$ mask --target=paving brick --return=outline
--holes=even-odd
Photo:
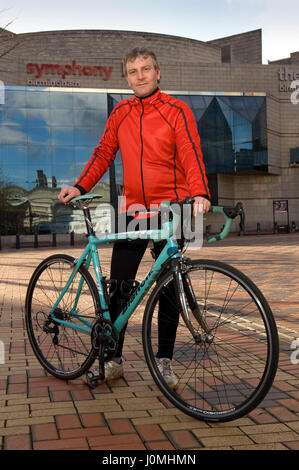
[[[290,398],[288,399],[279,400],[279,403],[284,406],[288,408],[291,411],[299,411],[299,401],[298,401],[295,399]]]
[[[292,450],[299,450],[299,441],[297,440],[293,441],[287,441],[282,443],[289,449]]]
[[[192,431],[195,436],[200,439],[203,437],[216,436],[235,436],[244,435],[244,434],[239,428],[235,427],[210,428],[206,427],[206,428],[193,429]]]
[[[157,424],[146,424],[144,425],[137,425],[136,428],[138,432],[144,441],[148,441],[149,440],[153,441],[156,440],[163,440],[165,439],[165,435]]]
[[[106,426],[102,427],[91,428],[80,428],[70,429],[60,430],[60,435],[61,439],[67,439],[81,437],[100,436],[104,436],[111,435],[109,428]]]
[[[268,411],[259,409],[255,409],[257,410],[253,410],[250,414],[250,417],[252,417],[256,423],[263,424],[276,422],[277,420],[278,419],[268,413]]]
[[[61,416],[56,416],[55,421],[56,419],[56,423],[58,430],[63,429],[80,428],[81,426],[81,424],[79,419],[77,415],[59,415]]]
[[[256,444],[239,445],[235,445],[231,447],[235,450],[255,450],[253,451],[266,450],[270,451],[277,450],[288,450],[287,446],[285,443],[275,442],[273,443]]]
[[[49,394],[48,387],[30,387],[29,389],[28,396],[31,397],[48,397]]]
[[[131,423],[129,419],[113,419],[115,420],[109,419],[111,420],[107,420],[107,422],[111,430],[112,434],[135,433],[136,431]]]
[[[58,391],[50,391],[50,395],[51,401],[55,401],[53,402],[60,401],[58,402],[65,401],[72,401],[72,398],[69,392],[65,390],[60,390]]]
[[[93,400],[93,396],[91,392],[88,390],[77,390],[71,392],[73,400]]]
[[[32,449],[31,444],[31,440],[30,435],[19,435],[15,436],[6,436],[4,440],[4,449],[7,450],[30,450]]]
[[[99,413],[89,413],[85,414],[80,414],[83,426],[88,427],[99,426],[101,426],[105,425],[105,421],[103,415]]]
[[[27,376],[24,372],[24,374],[20,374],[10,375],[9,378],[9,383],[12,384],[23,383],[27,383]]]
[[[0,428],[0,436],[13,436],[18,435],[29,434],[30,432],[29,425],[26,425],[22,426],[14,426],[6,428]]]
[[[293,432],[278,432],[276,433],[254,434],[250,435],[251,438],[254,442],[259,443],[279,442],[283,442],[295,440],[299,439],[299,435],[297,433]]]
[[[174,446],[167,440],[162,440],[160,441],[148,441],[146,442],[146,446],[148,450],[157,450],[155,451],[162,450],[175,450]]]
[[[247,436],[241,435],[239,436],[226,436],[220,437],[222,436],[212,437],[204,437],[200,439],[200,442],[206,447],[216,448],[218,449],[223,446],[232,446],[253,444],[253,441],[248,438]]]
[[[54,417],[52,416],[47,416],[43,417],[34,417],[36,418],[30,417],[14,419],[10,419],[6,420],[6,428],[11,427],[30,425],[30,426],[34,424],[41,424],[54,422]]]
[[[241,430],[245,433],[249,435],[254,434],[263,433],[261,434],[268,433],[274,433],[287,431],[288,429],[286,425],[282,423],[275,423],[273,424],[265,424],[259,425],[245,426],[241,426]]]
[[[88,437],[88,441],[92,449],[96,449],[101,450],[99,449],[107,450],[105,449],[134,450],[145,449],[145,447],[137,434],[127,434],[125,435],[118,435],[95,437]]]
[[[56,439],[58,438],[58,433],[56,427],[54,423],[51,423],[47,424],[40,424],[32,425],[31,429],[32,433],[33,441],[38,441]]]
[[[27,384],[25,383],[11,383],[13,384],[9,384],[8,387],[7,392],[8,394],[25,393],[27,392]]]
[[[88,444],[85,438],[75,438],[73,439],[66,439],[54,440],[35,442],[33,444],[33,449],[36,450],[83,450],[88,449]]]
[[[190,431],[181,431],[172,431],[168,433],[169,436],[171,441],[177,450],[178,449],[183,449],[196,447],[198,446],[198,442]]]
[[[283,422],[290,421],[294,421],[298,420],[298,416],[294,413],[284,407],[278,407],[280,406],[277,407],[269,408],[268,411],[273,414],[276,418]]]

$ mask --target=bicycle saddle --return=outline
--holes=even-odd
[[[90,202],[94,199],[98,198],[102,198],[103,196],[99,194],[87,193],[88,194],[81,195],[71,199],[70,203],[76,207],[77,206],[82,209],[87,208]]]

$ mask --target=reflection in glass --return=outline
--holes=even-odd
[[[107,94],[103,93],[66,90],[45,89],[41,88],[7,87],[5,104],[0,108],[0,234],[59,233],[67,233],[79,227],[83,228],[84,222],[78,212],[74,215],[72,211],[58,201],[58,195],[62,186],[69,186],[74,184],[89,159],[103,132],[107,117]],[[105,201],[109,202],[109,177],[104,189]]]
[[[262,96],[226,96],[220,93],[213,95],[175,95],[175,97],[187,103],[191,108],[198,127],[207,174],[212,182],[213,202],[217,204],[217,187],[215,175],[219,173],[232,173],[248,171],[268,171],[267,135],[266,128],[266,99]],[[120,153],[118,153],[112,168],[114,185],[113,189],[116,194],[121,193],[122,185],[122,166]],[[109,113],[121,99],[129,98],[133,95],[112,94],[110,98]]]
[[[83,170],[103,134],[108,115],[120,100],[131,98],[133,94],[108,94],[97,91],[69,90],[42,88],[7,87],[5,94],[5,103],[0,108],[0,234],[67,233],[71,231],[85,232],[85,225],[81,215],[60,203],[57,198],[61,187],[73,185]],[[266,122],[266,99],[260,96],[230,96],[217,93],[213,95],[177,95],[178,98],[188,103],[192,110],[198,127],[207,172],[212,190],[217,198],[217,173],[232,173],[244,171],[267,171],[268,165]],[[110,203],[117,209],[118,196],[122,194],[123,176],[121,154],[119,151],[109,170],[95,186],[94,191],[103,195],[103,205],[90,208],[96,215],[96,220],[104,223],[105,230],[109,230],[106,203]]]

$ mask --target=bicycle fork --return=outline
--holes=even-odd
[[[190,332],[196,344],[205,343],[212,343],[214,337],[210,332],[207,323],[206,323],[196,299],[188,273],[184,271],[182,258],[177,258],[172,260],[172,268],[176,295],[178,304],[181,308],[180,313],[186,326]],[[194,317],[202,329],[204,333],[200,333],[194,329],[189,313],[188,305]]]

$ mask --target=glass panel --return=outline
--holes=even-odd
[[[73,146],[74,144],[74,128],[72,127],[52,127],[51,130],[51,141],[53,145],[64,145]]]
[[[27,109],[27,116],[26,114],[27,124],[31,127],[43,127],[48,125],[50,117],[50,113],[48,109],[43,109],[34,108],[30,109]]]
[[[26,132],[24,128],[11,126],[1,125],[0,130],[0,144],[27,144],[28,142],[28,137]]]
[[[132,94],[115,94],[70,90],[64,91],[46,88],[34,88],[8,87],[5,91],[5,104],[0,107],[0,234],[17,233],[29,233],[41,229],[43,223],[50,223],[58,230],[55,217],[59,215],[60,221],[59,230],[63,232],[76,227],[73,216],[57,199],[61,186],[74,184],[91,156],[101,137],[105,126],[108,114],[120,100],[132,98]],[[176,96],[190,105],[193,112],[200,135],[202,148],[207,171],[213,180],[217,181],[217,173],[228,173],[252,170],[267,171],[267,148],[266,101],[264,97],[246,96],[226,96],[218,93],[213,95],[182,95]],[[105,201],[115,201],[122,191],[123,177],[121,155],[118,151],[114,162],[95,190],[105,195]]]
[[[67,109],[72,110],[73,108],[73,93],[57,92],[53,92],[55,93],[49,93],[49,107],[56,110],[59,109]]]
[[[97,128],[94,128],[86,127],[84,128],[75,128],[74,131],[74,144],[82,146],[83,145],[89,145],[91,141],[92,142],[98,142],[99,138],[99,132]]]
[[[11,109],[7,108],[7,109],[3,108],[1,113],[0,114],[2,123],[11,126],[25,126],[27,121],[27,110],[23,108],[23,109],[19,108]]]
[[[46,145],[50,143],[50,137],[51,139],[50,130],[48,127],[27,127],[26,131],[28,139],[28,143],[36,143]]]
[[[53,89],[10,87],[6,89],[6,102],[0,109],[0,234],[31,233],[37,232],[47,233],[57,229],[60,234],[78,226],[70,224],[73,218],[68,209],[58,201],[58,195],[62,186],[74,184],[91,156],[102,134],[107,118],[107,95],[103,93],[77,92],[72,90],[64,91]],[[108,201],[110,184],[108,172],[104,179],[108,189]],[[59,212],[63,224],[56,225],[55,218]],[[84,223],[79,217],[80,226]]]

